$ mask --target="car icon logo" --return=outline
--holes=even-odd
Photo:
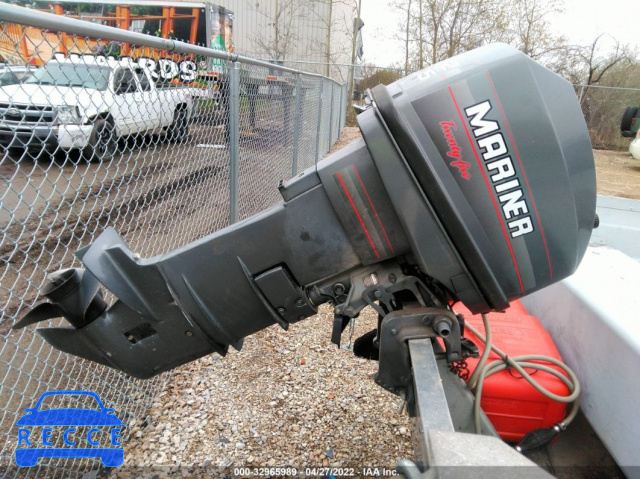
[[[12,107],[13,108],[8,108],[5,112],[5,116],[20,117],[22,117],[22,113],[20,110],[20,109]]]
[[[33,408],[26,408],[25,413],[16,423],[18,430],[18,443],[15,452],[15,463],[21,467],[34,467],[40,458],[100,458],[104,467],[120,467],[124,461],[124,453],[121,441],[122,422],[115,414],[115,409],[105,407],[96,393],[90,391],[70,390],[44,392]],[[52,400],[59,401],[91,402],[92,408],[78,407],[48,408],[44,403],[48,404]]]

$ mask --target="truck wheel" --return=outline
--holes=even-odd
[[[638,111],[639,108],[630,106],[626,108],[623,114],[621,124],[621,132],[630,131],[632,126],[632,121]]]
[[[188,119],[188,112],[186,108],[182,108],[175,111],[173,123],[170,126],[168,132],[168,139],[171,141],[180,143],[186,139],[188,135],[189,126]]]
[[[87,144],[83,150],[83,157],[89,161],[96,162],[106,161],[112,159],[116,152],[117,148],[117,141],[114,129],[113,123],[107,120],[99,119],[95,121]]]

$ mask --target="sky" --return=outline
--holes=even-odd
[[[590,44],[600,33],[608,33],[624,43],[640,46],[640,31],[637,0],[565,0],[565,12],[550,19],[553,28],[558,32],[568,37],[571,43]],[[387,66],[393,63],[404,63],[404,51],[402,42],[393,38],[402,24],[401,13],[388,6],[391,0],[362,0],[361,17],[365,24],[363,31],[363,38],[365,61],[378,66]]]

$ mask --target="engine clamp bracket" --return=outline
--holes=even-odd
[[[392,312],[385,316],[382,322],[380,332],[380,347],[379,370],[375,377],[375,381],[378,385],[391,392],[397,394],[410,388],[412,384],[411,364],[408,341],[414,339],[430,338],[433,340],[440,337],[443,341],[446,349],[447,362],[451,363],[462,359],[461,342],[461,333],[458,319],[454,313],[446,309],[418,307],[416,302],[416,307],[409,306],[400,310]],[[440,349],[436,343],[433,349]]]

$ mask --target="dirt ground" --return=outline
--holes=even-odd
[[[345,127],[342,132],[340,136],[331,149],[329,155],[343,148],[349,144],[363,137],[362,136],[358,127]]]
[[[599,194],[610,196],[615,196],[634,199],[640,199],[640,161],[633,159],[626,151],[594,150],[594,156],[596,168],[597,189]]]

